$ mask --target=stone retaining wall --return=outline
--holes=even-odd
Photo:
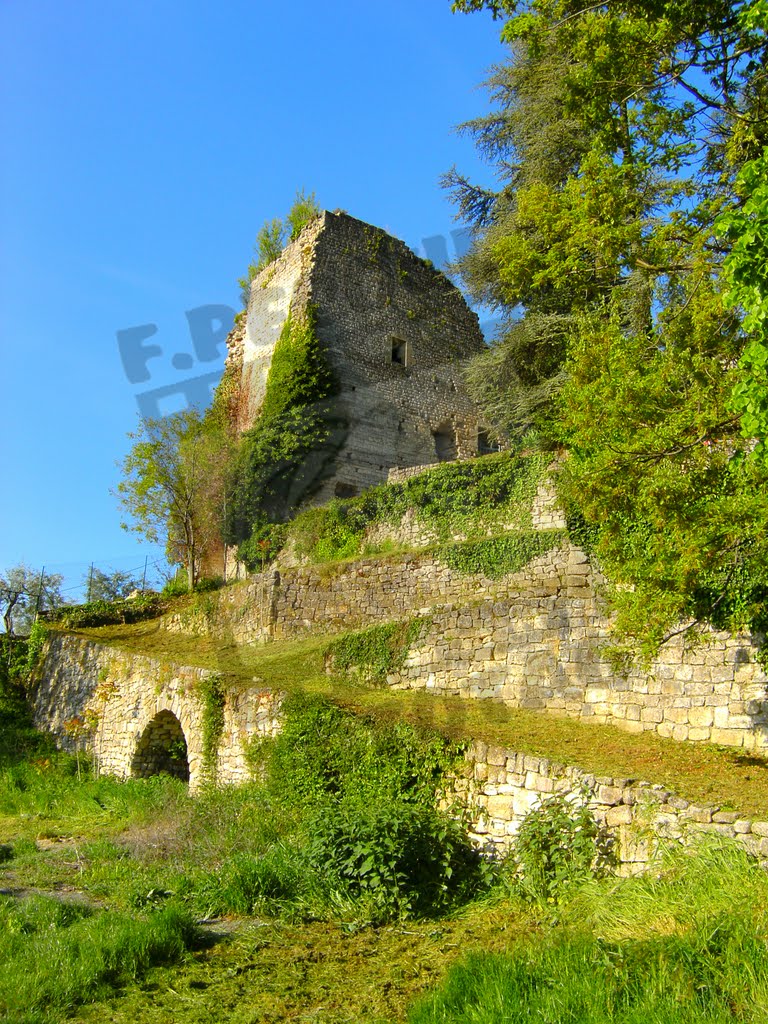
[[[165,621],[169,629],[191,633],[209,633],[238,642],[264,642],[321,632],[327,634],[420,615],[429,618],[430,625],[399,671],[388,678],[390,686],[481,699],[495,699],[517,707],[548,711],[616,725],[630,732],[652,731],[677,740],[706,741],[762,750],[768,748],[768,677],[756,660],[756,649],[749,637],[711,631],[697,647],[687,646],[683,634],[665,644],[648,669],[637,666],[621,675],[607,658],[604,647],[610,638],[610,623],[599,597],[601,582],[583,551],[553,534],[553,550],[536,558],[518,572],[501,579],[458,573],[427,552],[388,559],[363,559],[326,567],[299,567],[280,573],[267,573],[213,595],[200,595],[198,608]]]
[[[205,670],[172,664],[110,648],[78,637],[57,634],[50,640],[34,696],[37,725],[53,730],[62,745],[73,750],[76,742],[66,723],[92,712],[94,725],[85,744],[102,771],[124,777],[165,770],[188,780],[194,790],[205,780],[202,749],[203,706],[199,696],[199,682],[212,674]],[[704,832],[716,833],[741,844],[751,854],[768,861],[768,822],[753,821],[734,811],[723,811],[715,806],[694,805],[657,785],[625,778],[597,777],[582,769],[477,741],[466,751],[467,771],[455,780],[455,794],[472,810],[471,836],[479,846],[503,853],[508,850],[524,818],[553,794],[564,794],[570,801],[587,801],[596,819],[614,836],[620,875],[642,871],[665,841],[686,843]],[[217,781],[239,784],[251,778],[244,747],[249,738],[276,735],[281,727],[281,694],[255,689],[226,693],[224,727],[218,752]],[[169,768],[168,748],[182,734],[186,745],[187,764]]]
[[[548,711],[615,725],[629,732],[653,731],[676,740],[706,741],[761,750],[768,748],[768,678],[755,659],[756,650],[748,637],[710,631],[698,647],[687,648],[683,635],[665,644],[647,670],[636,666],[622,676],[607,659],[603,647],[610,637],[609,623],[596,595],[596,582],[586,554],[567,543],[526,566],[527,589],[509,601],[486,598],[473,604],[432,610],[430,626],[401,669],[387,678],[390,686],[481,699],[496,699],[517,707]]]
[[[473,838],[480,846],[506,853],[526,816],[555,793],[575,802],[586,802],[597,820],[614,839],[619,874],[628,875],[640,872],[651,862],[662,844],[669,842],[689,843],[702,834],[713,833],[737,842],[762,861],[768,861],[768,821],[752,821],[735,811],[722,811],[718,806],[693,804],[671,793],[661,786],[625,778],[597,777],[577,767],[558,764],[547,759],[475,742],[467,753],[471,777],[458,786],[461,797],[477,810],[473,825]]]

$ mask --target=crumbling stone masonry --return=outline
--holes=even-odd
[[[619,874],[627,876],[641,872],[652,862],[664,844],[688,845],[709,834],[736,842],[764,863],[768,863],[768,822],[751,820],[735,811],[723,811],[715,805],[695,805],[662,787],[645,781],[611,777],[597,777],[577,767],[558,764],[548,759],[476,742],[467,751],[469,778],[459,783],[459,792],[474,811],[473,838],[479,846],[506,852],[523,820],[552,795],[559,794],[574,802],[586,801],[593,815],[613,839]]]
[[[252,427],[263,402],[272,354],[288,315],[300,318],[310,305],[314,312],[317,332],[341,386],[334,413],[347,421],[349,430],[329,476],[312,500],[320,503],[335,495],[348,497],[385,480],[391,466],[421,466],[449,459],[467,457],[486,451],[489,441],[461,379],[462,363],[485,347],[476,315],[446,277],[388,233],[342,213],[324,212],[307,225],[296,240],[252,281],[246,321],[230,334],[227,367],[236,384],[230,407],[239,432]]]
[[[51,638],[45,658],[45,672],[39,677],[35,696],[37,725],[52,729],[64,747],[73,748],[76,741],[66,724],[91,712],[94,725],[86,743],[101,771],[123,777],[142,777],[164,771],[199,787],[205,777],[202,748],[203,708],[197,685],[210,673],[200,669],[164,663],[148,657],[129,654],[83,638],[59,635]],[[613,837],[621,875],[644,870],[662,843],[689,843],[704,833],[714,833],[739,843],[763,861],[768,860],[768,822],[753,821],[738,812],[689,803],[660,786],[627,778],[596,777],[579,768],[475,741],[466,752],[466,770],[455,779],[455,794],[471,811],[471,836],[480,847],[504,853],[509,847],[523,819],[551,795],[562,794],[572,801],[587,800],[593,814]],[[224,725],[216,756],[215,777],[222,783],[242,783],[250,777],[245,750],[250,738],[276,735],[281,726],[281,695],[254,688],[225,694]]]

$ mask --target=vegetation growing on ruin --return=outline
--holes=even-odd
[[[51,621],[65,629],[75,629],[114,624],[124,624],[156,617],[166,609],[166,604],[158,593],[138,594],[135,598],[111,600],[99,600],[77,605],[63,606],[51,617]],[[187,591],[187,580],[182,580],[183,592]]]
[[[196,695],[202,706],[202,755],[203,761],[202,770],[204,778],[210,783],[215,782],[219,747],[224,727],[224,713],[226,694],[221,678],[218,674],[211,674],[200,679],[196,686]]]
[[[443,541],[455,536],[482,537],[495,528],[530,526],[532,504],[538,486],[545,474],[549,459],[542,455],[520,456],[501,453],[476,460],[444,464],[397,483],[379,485],[368,490],[358,497],[346,500],[335,499],[324,506],[303,511],[288,526],[286,541],[292,543],[297,554],[318,562],[351,557],[366,550],[366,531],[377,524],[399,525],[408,513]]]
[[[315,331],[313,310],[308,307],[301,316],[289,315],[272,356],[261,413],[253,426],[240,440],[230,473],[230,496],[226,511],[225,539],[228,544],[240,545],[239,557],[252,567],[258,565],[262,557],[260,546],[266,524],[282,522],[323,478],[328,463],[344,438],[344,423],[338,417],[332,400],[338,386],[323,346]]]
[[[496,537],[479,540],[440,546],[437,550],[437,557],[452,569],[462,574],[479,574],[491,579],[499,579],[509,574],[517,572],[538,556],[545,554],[561,544],[568,536],[566,531],[559,530],[510,532]]]
[[[345,424],[339,417],[331,400],[339,388],[315,328],[314,311],[309,307],[300,318],[289,314],[276,345],[270,366],[262,410],[254,425],[240,440],[230,473],[230,491],[225,528],[225,541],[239,546],[239,557],[252,568],[263,560],[262,542],[267,524],[281,523],[322,479],[330,459],[345,437]]]
[[[249,264],[245,275],[237,280],[241,291],[241,298],[244,310],[248,305],[251,283],[258,274],[280,256],[286,244],[295,240],[306,225],[321,213],[314,191],[308,195],[302,189],[297,191],[294,201],[285,219],[275,218],[266,221],[258,232],[254,249],[254,259]]]
[[[384,684],[387,675],[400,669],[412,647],[416,644],[428,625],[428,620],[421,616],[407,621],[374,626],[358,632],[347,633],[342,637],[331,642],[325,649],[325,655],[330,661],[333,671],[346,672],[353,668],[361,672],[367,681],[376,684]]]

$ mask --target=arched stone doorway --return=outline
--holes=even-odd
[[[141,734],[134,755],[131,768],[131,776],[139,778],[145,778],[162,772],[188,783],[190,774],[186,740],[180,722],[172,712],[164,710],[152,719]]]

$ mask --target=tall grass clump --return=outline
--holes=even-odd
[[[21,903],[7,898],[0,901],[0,960],[4,964],[0,976],[0,1011],[7,1024],[40,1024],[69,1015],[78,1005],[109,993],[118,985],[139,978],[152,966],[179,962],[195,941],[196,931],[188,915],[177,908],[168,908],[142,919],[119,914],[93,912],[84,906],[38,897]]]
[[[145,780],[132,779],[119,780],[111,776],[91,777],[86,766],[81,764],[79,778],[75,756],[49,751],[46,755],[0,768],[0,815],[14,816],[33,822],[62,822],[68,830],[90,831],[131,821],[137,822],[188,799],[185,784],[164,775]]]
[[[659,873],[634,879],[586,881],[562,908],[562,925],[521,944],[509,955],[474,955],[453,968],[440,988],[413,1007],[408,1024],[489,1024],[504,1020],[533,1020],[546,1024],[645,1024],[648,1020],[658,1024],[763,1024],[768,1006],[768,876],[736,845],[706,844],[692,854],[680,850],[668,857]]]

